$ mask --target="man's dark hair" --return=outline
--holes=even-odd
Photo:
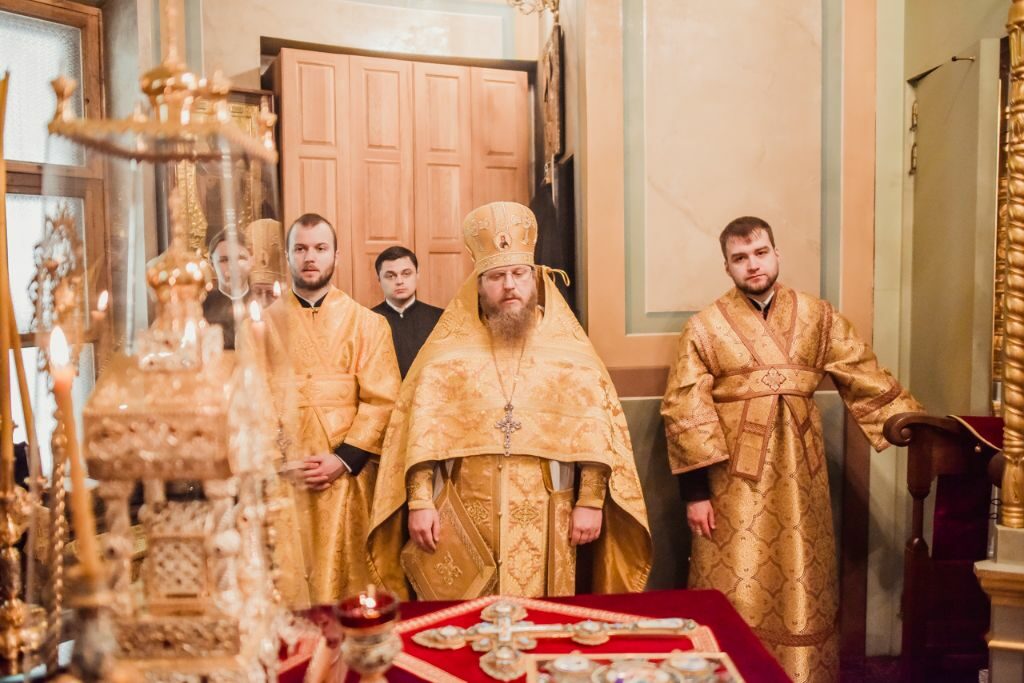
[[[720,235],[720,245],[724,257],[727,256],[726,251],[726,247],[727,241],[731,238],[738,238],[746,241],[751,239],[754,233],[762,230],[767,233],[770,242],[773,248],[775,247],[774,235],[771,227],[767,222],[760,218],[752,216],[744,216],[735,219],[728,224],[723,230]]]
[[[328,220],[319,214],[315,213],[305,213],[296,219],[289,228],[286,235],[286,247],[290,252],[290,242],[292,234],[296,227],[314,227],[321,223],[326,224],[331,230],[334,240],[334,249],[337,250],[338,246],[336,230]]]
[[[405,247],[399,245],[395,245],[386,249],[379,254],[375,261],[375,269],[379,278],[382,266],[385,261],[392,261],[408,257],[411,261],[415,269],[418,271],[418,259],[413,251]]]

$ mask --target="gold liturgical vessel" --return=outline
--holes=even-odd
[[[76,621],[62,630],[76,641],[71,673],[79,679],[198,683],[274,681],[281,638],[292,627],[275,585],[275,523],[290,507],[275,471],[279,453],[272,429],[275,424],[251,326],[260,313],[238,304],[233,312],[239,350],[224,350],[222,328],[205,321],[202,304],[212,284],[210,264],[194,243],[195,225],[223,225],[230,258],[228,282],[218,283],[222,292],[240,300],[249,283],[239,278],[239,255],[244,243],[252,244],[256,280],[265,288],[283,278],[283,237],[276,208],[274,116],[262,105],[255,135],[241,130],[231,119],[229,82],[192,75],[178,57],[177,6],[167,3],[167,45],[162,62],[140,78],[146,104],[126,119],[83,119],[74,114],[75,81],[61,77],[52,82],[58,105],[48,131],[83,147],[88,164],[105,169],[106,209],[94,211],[72,181],[44,170],[43,189],[47,230],[59,255],[37,264],[37,308],[33,323],[57,408],[51,477],[31,476],[48,493],[52,550],[47,559],[47,609],[24,604],[20,597],[20,558],[13,546],[28,526],[35,497],[11,482],[9,373],[3,372],[3,469],[0,473],[0,579],[0,653],[11,673],[28,669],[34,652],[55,672],[57,643],[61,639],[66,529],[63,512],[70,501],[78,565],[67,570]],[[4,356],[17,344],[4,252],[0,282]],[[72,240],[99,232],[110,235],[105,254],[78,254],[74,273],[59,265],[74,262]],[[168,247],[147,266],[137,261],[146,225],[154,225]],[[97,536],[84,465],[103,504],[103,533]],[[241,193],[261,192],[259,213],[240,209]],[[80,439],[74,419],[73,381],[78,396],[85,395]],[[207,205],[184,205],[198,196],[181,178],[201,183]],[[93,308],[100,282],[106,283],[102,307]],[[66,469],[73,475],[68,501],[63,483]],[[99,370],[93,387],[87,367]],[[1,112],[6,81],[0,81]]]

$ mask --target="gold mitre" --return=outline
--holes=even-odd
[[[473,210],[466,217],[463,224],[464,241],[474,260],[474,270],[477,275],[492,268],[514,265],[534,265],[534,251],[537,239],[537,221],[532,211],[526,206],[513,202],[492,202]]]

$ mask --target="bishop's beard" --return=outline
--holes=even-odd
[[[493,339],[505,344],[522,342],[535,323],[538,299],[536,290],[534,290],[529,298],[519,310],[501,310],[500,305],[493,304],[481,298],[481,306],[483,313],[483,320],[490,332]]]

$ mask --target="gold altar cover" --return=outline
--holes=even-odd
[[[683,329],[663,405],[671,468],[676,474],[707,466],[717,527],[712,538],[694,537],[689,587],[721,589],[796,681],[835,681],[838,674],[838,598],[835,547],[820,418],[812,393],[826,373],[867,437],[878,451],[888,446],[881,433],[885,420],[893,414],[922,408],[877,361],[869,346],[857,337],[851,325],[827,302],[779,285],[766,320],[737,288],[692,318]]]
[[[379,455],[383,436],[401,382],[389,328],[384,318],[359,305],[345,293],[332,287],[318,309],[304,308],[290,291],[267,309],[267,356],[272,392],[288,442],[287,457],[290,462],[298,462],[311,455],[328,452],[343,442]],[[311,600],[315,603],[334,602],[344,596],[364,589],[370,581],[366,555],[366,542],[371,496],[378,468],[374,458],[356,477],[345,472],[323,492],[308,492],[302,485],[293,487],[300,520]]]
[[[594,592],[643,591],[650,569],[652,543],[626,422],[612,382],[587,337],[551,279],[550,270],[538,266],[538,298],[545,311],[525,349],[515,403],[515,417],[523,426],[512,435],[512,457],[503,459],[512,470],[516,496],[545,491],[540,463],[553,460],[565,463],[594,463],[610,471],[601,536],[595,543]],[[406,378],[385,439],[374,503],[369,545],[372,567],[379,582],[404,596],[407,591],[398,558],[405,531],[406,475],[418,464],[463,457],[463,476],[476,479],[484,473],[466,474],[479,468],[495,469],[494,464],[471,456],[501,457],[503,435],[494,425],[503,418],[504,400],[496,377],[489,333],[479,317],[477,279],[474,274],[465,281],[416,358]],[[541,557],[533,571],[542,578],[549,560]],[[523,562],[521,557],[500,559]]]

